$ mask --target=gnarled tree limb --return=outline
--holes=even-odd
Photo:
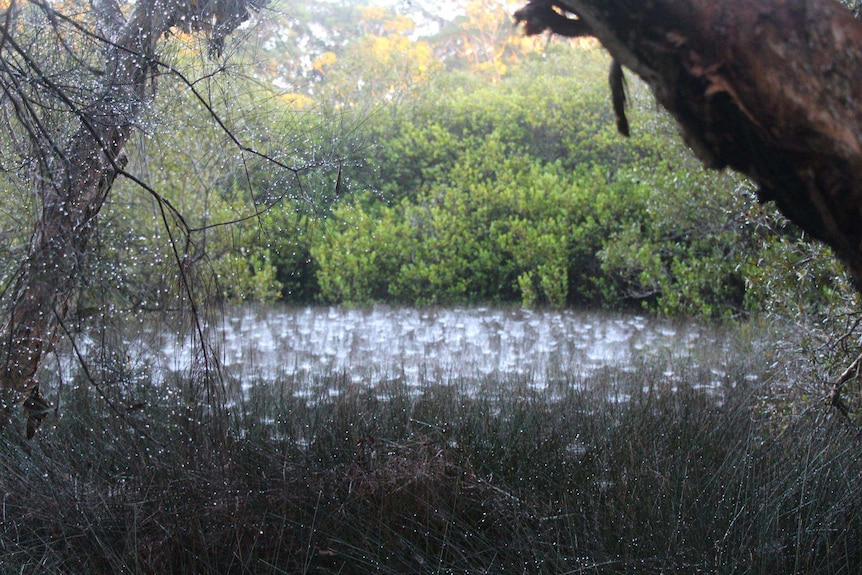
[[[681,127],[685,140],[708,168],[730,167],[747,175],[760,186],[760,199],[773,200],[784,214],[808,233],[830,245],[846,266],[858,290],[862,290],[862,62],[862,23],[835,0],[566,0],[531,0],[521,12],[528,31],[547,28],[548,9],[582,22],[618,62],[636,73],[648,84],[660,104],[670,112]]]

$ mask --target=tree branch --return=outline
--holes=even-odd
[[[38,57],[19,45],[13,37],[13,1],[0,24],[0,88],[11,101],[15,113],[31,139],[32,151],[22,151],[22,157],[40,166],[33,183],[42,203],[41,215],[34,228],[27,253],[10,294],[0,333],[0,401],[8,411],[13,403],[29,399],[34,422],[44,413],[35,374],[60,334],[81,280],[95,219],[103,206],[117,174],[124,170],[123,150],[141,113],[154,94],[147,94],[147,84],[157,65],[159,42],[176,25],[211,34],[211,41],[222,39],[250,15],[247,10],[259,8],[263,0],[213,0],[205,3],[185,0],[138,0],[126,20],[116,0],[90,0],[97,29],[62,14],[59,7],[41,0],[34,0],[49,25],[50,41],[61,43],[78,66],[88,65],[72,51],[63,34],[70,30],[80,34],[80,38],[100,40],[105,71],[98,76],[101,87],[78,98],[43,72]],[[163,217],[167,218],[165,202],[159,202]],[[183,263],[172,238],[178,265]],[[63,126],[62,138],[55,125]],[[68,31],[61,23],[70,24]]]
[[[835,0],[656,0],[533,0],[526,5],[534,13],[552,6],[578,16],[618,62],[636,73],[648,84],[659,103],[671,113],[681,127],[684,139],[709,169],[729,167],[747,175],[760,186],[759,198],[774,201],[785,215],[811,235],[828,243],[845,264],[858,289],[862,290],[862,108],[857,101],[862,90],[862,23]]]

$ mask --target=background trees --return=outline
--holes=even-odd
[[[487,3],[469,3],[461,16],[448,22],[420,11],[402,15],[391,9],[296,3],[229,50],[246,72],[214,80],[222,64],[197,57],[187,37],[177,37],[164,45],[174,62],[160,68],[159,100],[138,123],[146,129],[127,151],[131,166],[157,196],[142,195],[131,181],[121,181],[100,232],[98,268],[108,277],[137,280],[113,282],[127,298],[119,309],[147,307],[172,284],[163,273],[139,273],[143,269],[167,271],[175,262],[172,240],[190,232],[192,256],[219,285],[211,293],[230,300],[361,301],[388,299],[406,302],[516,301],[539,304],[642,305],[669,313],[724,315],[762,309],[783,281],[765,264],[778,257],[775,246],[800,233],[786,230],[774,242],[763,230],[780,227],[750,204],[752,189],[742,180],[694,175],[698,168],[676,141],[670,121],[654,114],[650,99],[638,85],[632,86],[639,129],[630,143],[615,136],[604,80],[605,56],[589,45],[531,39],[529,44],[500,27],[507,11]],[[825,270],[811,296],[817,302],[840,290],[840,274]],[[505,46],[489,68],[472,43],[488,37]],[[301,180],[260,156],[285,160],[287,168],[319,167]],[[159,201],[180,213],[168,235]],[[22,226],[9,222],[6,233],[23,245]],[[377,286],[351,289],[354,273]],[[240,156],[224,129],[242,136]],[[427,36],[429,22],[440,28]],[[201,96],[209,108],[198,110]]]
[[[195,133],[209,162],[196,164],[193,154],[173,153],[157,157],[142,151],[155,182],[195,230],[195,245],[206,248],[208,270],[220,285],[212,292],[231,301],[282,298],[292,302],[395,301],[409,303],[495,301],[563,305],[642,306],[667,314],[725,316],[787,307],[787,283],[799,283],[790,261],[822,262],[827,255],[808,260],[807,248],[791,257],[791,247],[808,246],[805,235],[753,204],[753,188],[742,179],[701,174],[700,166],[680,144],[671,120],[658,114],[642,85],[632,84],[633,114],[639,125],[629,142],[616,136],[605,84],[606,56],[595,46],[545,40],[507,52],[505,72],[474,63],[457,39],[477,24],[469,11],[432,35],[417,35],[424,21],[383,9],[304,7],[300,3],[285,12],[287,28],[268,26],[236,55],[250,73],[232,80],[230,91],[216,85],[218,112],[268,155],[285,150],[320,168],[298,182],[248,156],[234,165],[218,131],[207,127],[206,113],[160,135],[181,141]],[[818,263],[818,273],[807,277],[804,308],[822,309],[845,296],[841,271]],[[292,58],[308,63],[307,71],[295,71],[305,80],[288,84],[286,75],[271,63]],[[243,220],[232,227],[208,227],[232,218]],[[162,267],[170,268],[170,251],[162,250]],[[137,237],[132,226],[119,233],[118,237]],[[157,218],[148,226],[155,231],[161,225]]]
[[[781,237],[806,245],[803,233],[776,220],[773,211],[757,207],[752,188],[743,178],[706,173],[681,143],[669,118],[657,114],[643,87],[633,84],[633,119],[641,124],[630,141],[616,135],[605,83],[607,59],[599,49],[554,42],[542,51],[524,57],[503,76],[484,83],[443,61],[433,77],[412,87],[410,93],[365,119],[355,132],[362,143],[354,163],[345,164],[346,189],[361,193],[343,196],[332,217],[322,218],[307,241],[319,284],[316,300],[330,302],[397,301],[407,303],[492,301],[563,305],[642,306],[671,315],[724,316],[780,308],[788,293],[777,286],[797,282],[789,265],[771,266]],[[841,271],[834,269],[805,284],[813,287],[800,299],[810,308],[823,308],[828,294],[843,293]]]

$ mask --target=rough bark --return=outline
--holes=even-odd
[[[846,265],[857,288],[862,290],[862,71],[862,24],[836,0],[532,0],[517,15],[529,32],[554,28],[554,16],[580,20],[620,64],[638,74],[680,125],[685,140],[708,168],[731,168],[750,176],[759,186],[761,200],[773,200],[787,217],[816,238],[829,244]]]
[[[38,65],[16,41],[15,14],[18,8],[14,1],[0,20],[0,63],[14,56],[16,64],[27,62],[29,72],[55,100],[64,104],[62,111],[41,111],[27,104],[27,95],[17,91],[13,66],[3,66],[3,92],[14,104],[19,123],[27,128],[36,157],[29,160],[38,168],[33,180],[43,210],[31,237],[28,253],[11,294],[0,333],[0,385],[4,409],[23,401],[30,412],[27,435],[32,435],[48,406],[38,392],[37,371],[58,337],[80,283],[95,220],[124,162],[123,150],[143,110],[155,94],[150,81],[158,63],[158,49],[166,34],[175,26],[208,33],[215,51],[221,50],[222,39],[248,17],[248,9],[260,5],[246,0],[217,0],[201,3],[176,0],[143,0],[135,3],[126,17],[115,0],[92,0],[91,4],[97,28],[86,33],[101,38],[103,54],[102,89],[84,106],[65,97],[63,87],[53,86]],[[43,116],[49,113],[72,115],[77,126],[72,136],[58,142],[44,127],[52,120]],[[33,2],[52,20],[64,20],[51,4]]]

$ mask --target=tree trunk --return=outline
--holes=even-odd
[[[248,17],[247,8],[264,4],[258,0],[217,0],[201,3],[178,0],[139,0],[126,18],[116,0],[92,0],[93,16],[99,28],[92,33],[103,38],[103,89],[84,107],[67,97],[63,87],[54,85],[15,39],[14,1],[7,10],[5,24],[0,20],[0,47],[18,61],[24,60],[44,91],[64,106],[61,112],[45,112],[75,117],[77,127],[73,135],[59,143],[42,127],[53,123],[38,115],[35,106],[22,105],[15,108],[19,121],[28,128],[39,171],[33,182],[43,209],[31,238],[28,253],[11,294],[0,333],[0,399],[5,412],[22,400],[30,411],[28,436],[34,431],[49,406],[39,395],[36,373],[59,336],[81,281],[95,220],[125,159],[122,152],[145,105],[155,94],[148,84],[157,63],[156,48],[174,24],[189,30],[202,30],[210,34],[211,46],[219,50],[224,37]],[[65,20],[49,3],[34,2],[51,23]],[[28,95],[14,92],[10,97],[26,104]]]
[[[586,27],[619,63],[635,72],[648,84],[660,104],[676,118],[689,145],[708,168],[730,167],[749,176],[758,186],[761,200],[773,200],[785,215],[811,235],[829,244],[846,266],[858,290],[862,290],[862,101],[862,25],[851,12],[834,0],[532,0],[517,15],[529,32],[565,27],[554,21],[561,16]]]
[[[104,91],[84,112],[73,108],[68,112],[78,115],[79,127],[64,147],[52,146],[53,154],[40,149],[40,172],[34,182],[43,209],[34,229],[27,254],[14,288],[2,330],[2,347],[0,351],[0,381],[5,392],[4,407],[8,408],[38,392],[36,373],[43,359],[55,342],[61,325],[69,315],[70,305],[79,285],[95,217],[99,213],[118,170],[123,164],[121,153],[144,101],[146,84],[154,42],[141,33],[141,26],[154,20],[143,14],[140,8],[112,35],[113,44],[106,50]],[[44,408],[48,405],[39,401],[29,404],[31,408]],[[13,36],[4,29],[4,40],[14,42]],[[34,142],[34,146],[44,147],[44,142]],[[59,100],[64,100],[58,87]]]

